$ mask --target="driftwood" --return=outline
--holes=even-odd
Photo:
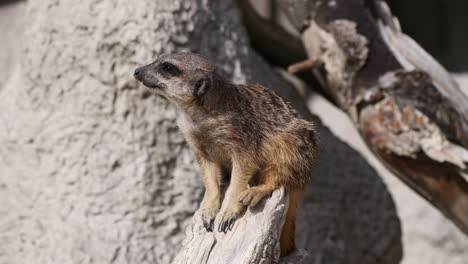
[[[211,263],[215,264],[220,263],[278,263],[279,259],[279,238],[281,231],[281,227],[284,221],[288,205],[288,201],[287,194],[283,188],[274,192],[270,198],[253,208],[248,209],[243,217],[236,221],[232,230],[226,233],[214,231],[215,232],[207,232],[203,226],[201,216],[200,210],[197,211],[192,219],[192,224],[187,228],[186,237],[183,243],[183,247],[173,262],[175,264],[182,264],[189,263],[198,264]],[[298,250],[279,263],[301,263],[305,256],[304,251]]]
[[[321,84],[322,93],[350,116],[369,147],[386,166],[406,183],[434,205],[456,224],[464,232],[468,235],[468,183],[466,179],[466,170],[468,163],[468,98],[458,87],[446,70],[409,37],[402,33],[398,21],[391,13],[385,2],[378,0],[363,1],[351,0],[322,1],[314,0],[299,0],[277,1],[279,9],[287,15],[297,32],[295,36],[278,27],[255,15],[247,1],[241,1],[245,20],[250,32],[255,32],[254,42],[266,35],[273,35],[268,39],[281,41],[282,54],[287,54],[288,49],[292,51],[292,58],[297,58],[301,52],[305,52],[303,60],[296,61],[292,59],[288,62],[284,55],[279,59],[271,49],[277,45],[270,43],[268,49],[258,42],[254,45],[272,62],[284,67],[288,64],[290,72],[305,71],[312,74]],[[301,48],[297,43],[298,39],[303,43]]]

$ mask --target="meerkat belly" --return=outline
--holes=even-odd
[[[199,149],[208,161],[209,160],[210,160],[223,166],[223,167],[230,168],[231,166],[231,155],[230,151],[226,147],[226,146],[219,143],[210,142],[210,139],[211,138],[207,137],[202,140],[193,139],[198,143],[196,143]]]
[[[187,141],[189,141],[189,144],[191,144],[191,132],[195,127],[190,117],[183,112],[180,112],[177,119],[177,124],[179,128],[184,135]]]
[[[224,168],[231,168],[231,159],[230,152],[227,146],[229,146],[223,140],[224,136],[215,131],[222,131],[222,129],[218,129],[214,127],[205,125],[202,123],[194,123],[190,117],[183,113],[181,113],[177,120],[178,125],[190,145],[203,155],[205,159],[221,164]]]

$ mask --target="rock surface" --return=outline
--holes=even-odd
[[[19,60],[19,54],[20,50],[18,47],[23,30],[25,9],[26,4],[23,2],[13,3],[1,5],[0,1],[0,31],[2,38],[0,56],[0,89],[8,80],[18,64]]]

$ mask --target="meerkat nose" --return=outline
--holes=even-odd
[[[142,71],[141,68],[136,68],[138,69],[135,69],[134,73],[134,77],[137,78],[138,78]]]

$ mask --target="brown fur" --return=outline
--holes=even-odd
[[[194,152],[201,169],[206,190],[205,201],[202,211],[204,225],[208,231],[213,230],[215,218],[217,214],[221,219],[217,230],[227,232],[231,228],[236,218],[242,214],[246,206],[254,206],[264,198],[270,196],[273,191],[283,186],[289,191],[290,203],[280,241],[282,255],[286,255],[295,248],[295,228],[296,210],[299,198],[309,180],[310,172],[316,156],[316,133],[311,123],[299,117],[295,110],[271,90],[259,85],[234,85],[222,76],[214,66],[198,55],[187,53],[180,53],[160,58],[150,65],[137,69],[135,77],[177,105],[180,110],[179,124]],[[221,204],[222,171],[229,171],[231,175],[229,186]],[[168,68],[167,63],[173,66],[172,70]]]

